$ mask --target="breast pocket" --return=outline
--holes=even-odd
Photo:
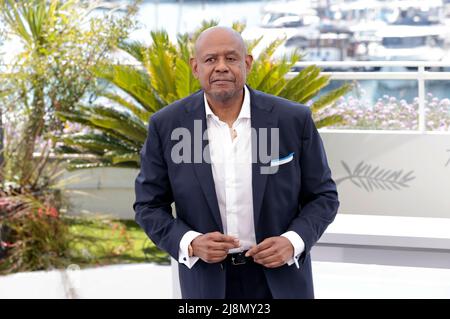
[[[282,164],[270,167],[271,173],[267,178],[266,191],[271,194],[272,198],[276,198],[279,206],[290,210],[298,198],[298,194],[300,185],[300,177],[298,163],[296,158]]]
[[[293,152],[283,157],[281,157],[277,159],[273,159],[270,161],[270,165],[267,167],[267,171],[269,175],[274,175],[279,173],[283,171],[288,171],[293,168],[294,165],[295,167],[295,153]]]
[[[272,159],[270,163],[270,166],[273,167],[281,166],[289,163],[293,161],[295,153],[296,152],[292,152],[287,155],[283,157],[281,157],[277,159]]]

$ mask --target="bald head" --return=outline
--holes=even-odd
[[[195,44],[194,50],[194,55],[197,56],[198,52],[206,46],[213,40],[227,38],[231,40],[242,50],[241,52],[244,56],[247,52],[247,48],[245,43],[240,33],[231,28],[227,27],[220,26],[216,26],[207,29],[202,32],[198,37]]]
[[[190,62],[194,76],[198,79],[210,102],[215,101],[224,104],[242,103],[243,93],[247,75],[250,71],[253,59],[252,56],[247,54],[245,44],[240,34],[231,28],[223,27],[212,27],[202,32],[199,36],[195,44],[195,53]]]

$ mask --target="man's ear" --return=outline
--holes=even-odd
[[[197,71],[198,64],[196,58],[192,57],[189,62],[190,62],[190,64],[193,74],[196,79],[198,79],[198,69]]]
[[[245,56],[245,60],[247,75],[251,70],[251,69],[253,61],[253,56],[248,54]]]

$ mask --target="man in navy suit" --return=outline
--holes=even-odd
[[[339,205],[335,183],[332,179],[322,142],[312,119],[309,108],[287,100],[250,89],[245,83],[253,61],[252,56],[247,54],[245,44],[239,33],[225,27],[214,27],[204,31],[196,41],[195,56],[190,60],[193,73],[202,86],[201,90],[158,111],[151,117],[148,129],[148,137],[141,152],[141,169],[135,183],[136,199],[134,206],[137,221],[155,244],[179,261],[179,279],[183,298],[314,298],[310,251],[335,216]],[[171,203],[176,206],[176,219],[172,215]]]

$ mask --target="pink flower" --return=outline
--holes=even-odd
[[[0,246],[5,247],[3,248],[8,248],[13,247],[16,245],[11,243],[0,241]]]

